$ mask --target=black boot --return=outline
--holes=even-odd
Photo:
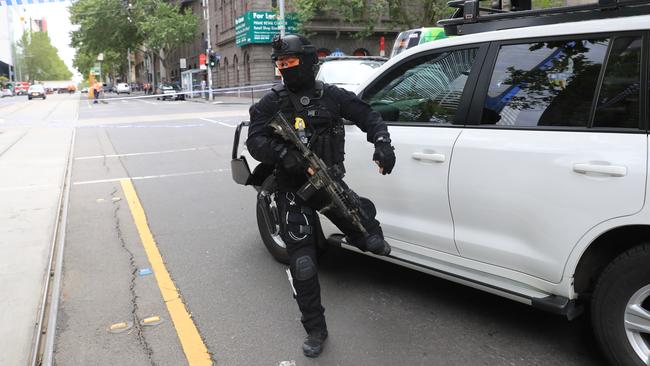
[[[314,358],[319,356],[323,349],[323,344],[328,335],[327,329],[320,329],[309,332],[302,346],[304,355],[308,357]]]
[[[366,246],[367,250],[374,254],[386,256],[390,254],[391,248],[389,244],[379,235],[375,234],[369,236],[366,240]]]

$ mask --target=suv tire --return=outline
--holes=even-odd
[[[626,320],[634,320],[634,313],[639,312],[644,315],[636,319],[642,320],[647,328],[650,320],[650,244],[646,243],[628,250],[612,261],[603,272],[597,283],[591,305],[592,325],[597,339],[604,353],[613,365],[647,365],[646,361],[642,361],[641,356],[647,360],[650,355],[650,329],[640,330],[630,325]]]

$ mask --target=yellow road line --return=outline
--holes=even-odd
[[[189,365],[212,365],[211,357],[193,321],[185,306],[179,293],[168,272],[149,227],[145,213],[130,179],[122,179],[120,182],[149,261],[153,271],[162,296],[171,317]]]

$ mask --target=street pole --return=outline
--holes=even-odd
[[[128,69],[127,72],[126,81],[130,86],[131,80],[131,68],[130,51],[130,47],[129,49],[128,47],[127,52]]]
[[[279,10],[280,14],[279,15],[280,19],[278,20],[278,24],[280,31],[281,38],[284,38],[285,34],[285,5],[284,0],[279,0],[278,4],[279,6]]]
[[[213,102],[213,95],[212,88],[213,90],[212,73],[212,69],[209,61],[211,53],[211,32],[210,19],[209,0],[203,0],[203,5],[204,15],[206,22],[206,26],[207,30],[206,31],[207,41],[206,58],[208,61],[207,69],[208,77],[208,90],[209,100]]]
[[[99,61],[99,81],[102,82],[103,82],[102,73],[102,69],[101,64],[104,59],[104,55],[105,54],[101,53],[97,56],[97,60]]]

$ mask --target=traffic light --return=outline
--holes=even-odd
[[[214,68],[216,65],[217,60],[216,55],[215,56],[212,52],[209,56],[209,59],[208,64],[210,68]]]

